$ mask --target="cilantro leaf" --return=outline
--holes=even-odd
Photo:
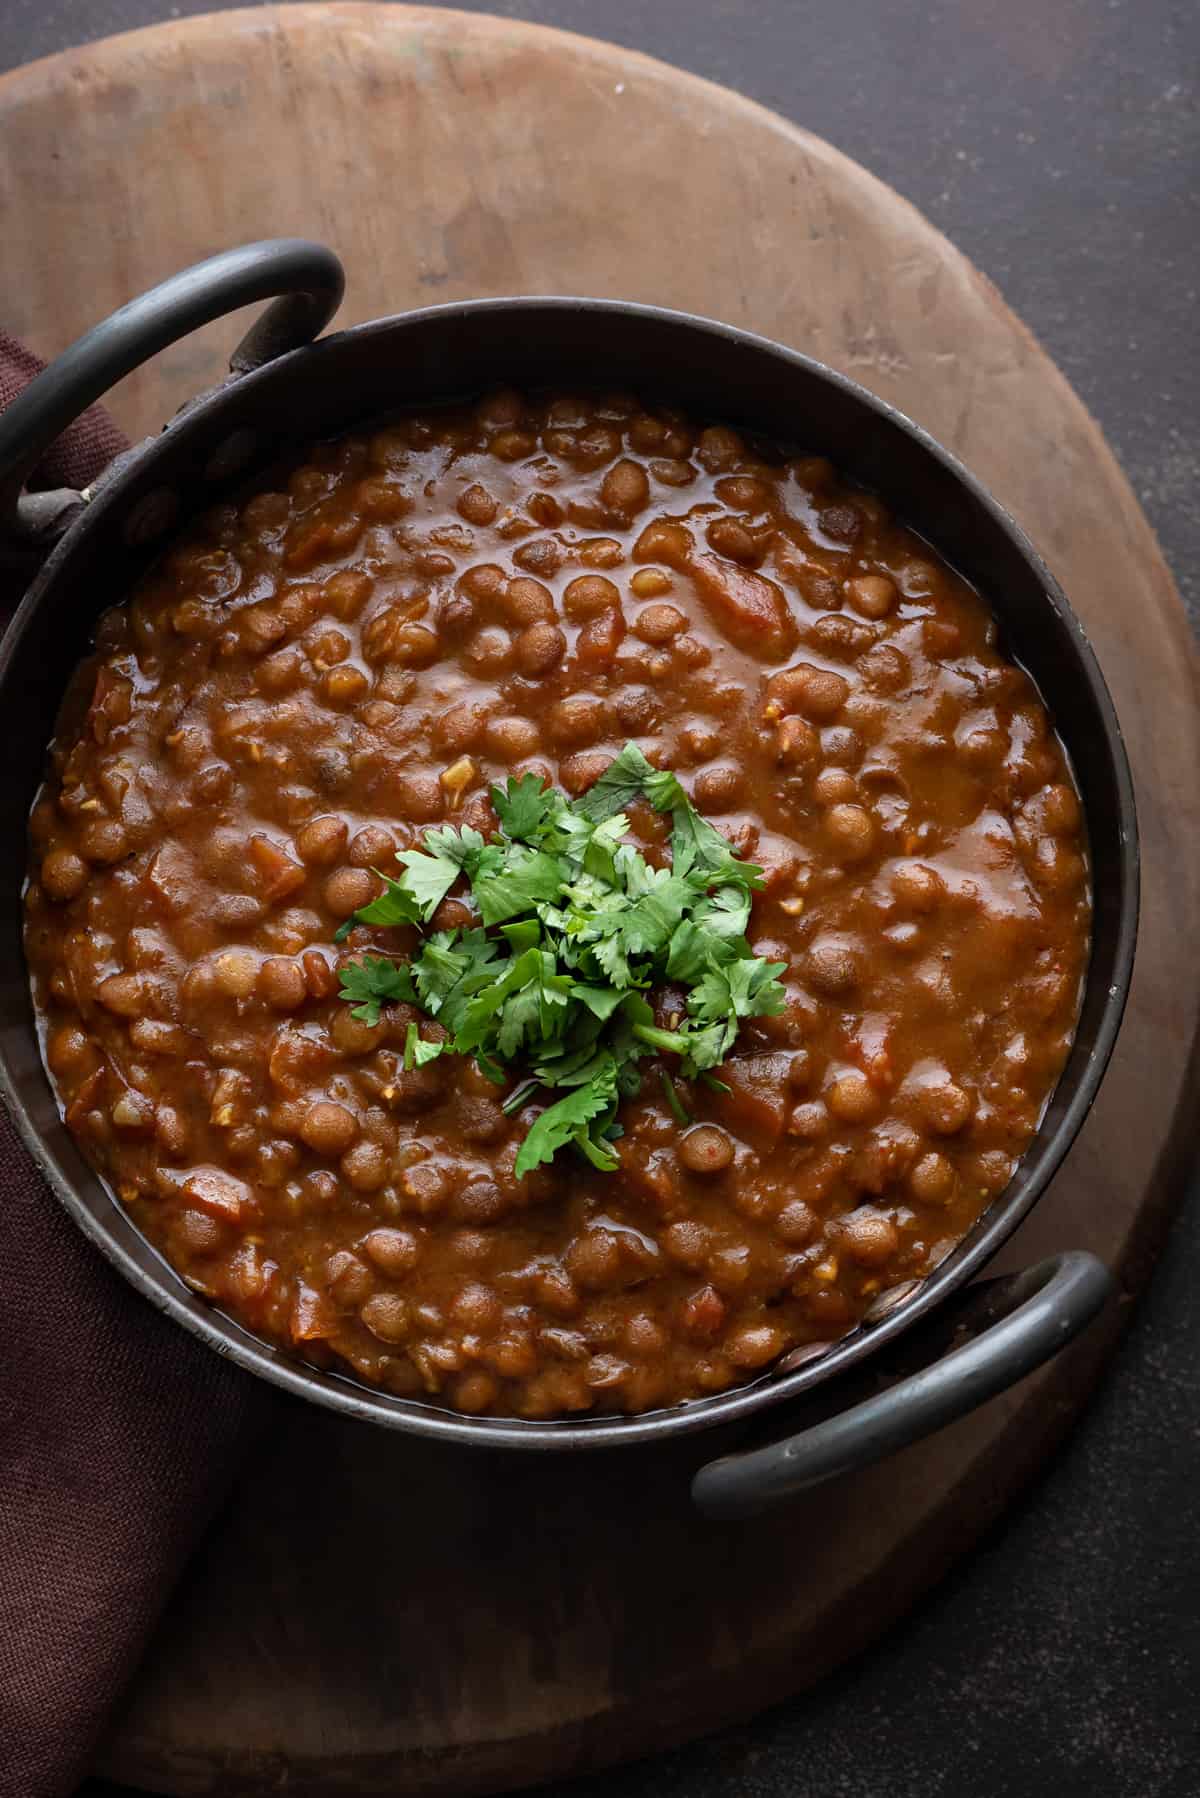
[[[720,967],[713,966],[693,988],[687,1003],[689,1015],[702,1023],[731,1018],[738,1019],[759,1015],[774,1015],[783,1010],[786,1002],[786,994],[776,976],[786,970],[786,964],[773,964],[761,959],[748,957],[733,960]]]
[[[461,970],[441,1001],[439,1019],[450,1032],[456,1032],[474,995],[492,984],[505,965],[498,945],[488,939],[482,929],[460,933],[457,955]]]
[[[514,849],[501,871],[476,877],[471,888],[484,925],[494,925],[513,917],[541,902],[556,899],[562,887],[562,869],[555,857],[540,851]]]
[[[407,1027],[403,1060],[403,1067],[406,1072],[424,1066],[442,1054],[449,1045],[445,1042],[429,1042],[420,1038],[417,1024],[411,1023]]]
[[[718,967],[709,967],[702,977],[694,986],[688,998],[687,1005],[689,1015],[701,1023],[709,1023],[730,1015],[733,1008],[726,971]]]
[[[607,1056],[591,1080],[572,1091],[541,1114],[526,1135],[516,1158],[515,1172],[518,1179],[551,1159],[559,1149],[572,1142],[578,1143],[595,1165],[609,1171],[618,1165],[617,1156],[593,1133],[594,1122],[612,1112],[616,1102],[616,1064],[611,1056]]]
[[[416,996],[409,967],[378,956],[367,956],[360,962],[347,963],[341,970],[339,996],[353,1005],[351,1016],[373,1027],[378,1024],[382,1003],[396,1001],[416,1002]]]
[[[413,902],[417,915],[416,921],[428,922],[451,887],[459,877],[460,868],[452,862],[414,850],[403,852],[402,858],[406,865],[400,888]]]
[[[591,945],[591,958],[613,986],[622,989],[635,985],[635,975],[618,930]]]
[[[602,1172],[613,1172],[619,1165],[619,1159],[611,1148],[605,1134],[598,1136],[581,1131],[574,1139],[575,1145],[592,1165]]]
[[[629,818],[622,812],[617,812],[587,834],[582,843],[583,872],[591,879],[611,886],[617,881],[616,860],[621,839],[630,829]]]
[[[466,1005],[461,1018],[456,1024],[455,1045],[459,1053],[468,1053],[482,1045],[490,1034],[491,1022],[504,1007],[509,997],[539,976],[541,964],[540,953],[535,949],[530,949],[510,961],[500,978],[492,978]]]
[[[646,779],[656,771],[636,744],[628,742],[606,771],[575,804],[576,811],[587,820],[597,824],[621,811],[644,791]]]
[[[727,945],[744,938],[749,921],[751,906],[751,891],[738,883],[718,888],[712,895],[694,907],[693,917],[698,924],[702,923],[707,936],[721,938]]]
[[[780,977],[787,972],[787,963],[769,962],[759,958],[740,958],[729,966],[728,978],[735,1011],[739,1018],[780,1015],[787,1007],[787,994]]]
[[[569,1039],[541,1045],[537,1050],[533,1070],[540,1083],[549,1086],[573,1086],[587,1084],[607,1055],[616,1051],[596,1046],[602,1030],[601,1021],[589,1016],[570,1025]]]
[[[446,998],[470,963],[466,951],[453,947],[457,932],[441,932],[426,940],[421,952],[410,964],[421,1004],[433,1015],[437,1015]]]
[[[602,1022],[606,1021],[622,1001],[623,995],[619,990],[609,987],[599,987],[580,982],[572,986],[572,997],[586,1006],[593,1015]]]
[[[528,919],[500,926],[500,935],[505,938],[514,954],[519,954],[540,944],[542,933],[537,919]]]
[[[694,919],[683,919],[673,935],[669,947],[665,971],[668,979],[690,985],[699,979],[709,967],[719,942]]]
[[[686,806],[690,803],[679,781],[673,772],[652,770],[645,778],[643,785],[646,797],[656,810],[663,812]]]
[[[624,931],[626,941],[634,952],[649,953],[663,948],[683,919],[684,911],[695,895],[687,882],[665,869],[652,871],[652,878],[639,898],[630,909]]]
[[[545,830],[562,804],[561,796],[546,786],[540,776],[529,771],[518,780],[508,777],[504,790],[494,785],[490,790],[490,797],[503,833],[511,841],[535,842]]]
[[[738,1034],[736,1020],[727,1019],[714,1022],[698,1030],[690,1028],[679,1033],[684,1039],[683,1069],[687,1073],[695,1076],[722,1063]]]
[[[424,851],[440,860],[446,861],[470,872],[486,849],[485,841],[481,834],[470,826],[443,826],[426,833],[423,844]],[[407,866],[413,851],[398,852],[397,859]]]
[[[695,870],[704,875],[707,885],[720,885],[732,880],[754,890],[761,888],[763,881],[762,869],[740,860],[725,837],[703,818],[689,802],[673,809],[672,862],[676,874],[687,875]]]
[[[532,980],[511,996],[503,1006],[496,1038],[496,1052],[504,1060],[511,1060],[524,1045],[536,1037],[542,1016],[542,997],[537,980]]]
[[[385,890],[379,897],[360,908],[343,924],[335,935],[335,941],[343,940],[355,923],[388,926],[418,924],[424,921],[421,907],[415,896],[400,883],[381,875],[385,882]]]

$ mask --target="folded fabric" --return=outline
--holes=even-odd
[[[126,1284],[69,1221],[33,1165],[6,1114],[0,1108],[0,1188],[4,1251],[0,1259],[0,1707],[0,1798],[62,1798],[81,1779],[104,1720],[128,1681],[180,1568],[225,1493],[249,1438],[262,1423],[270,1402],[267,1390],[170,1323]],[[125,443],[106,414],[92,408],[52,447],[31,486],[84,486]],[[42,364],[0,329],[0,408],[7,405]],[[6,624],[21,594],[0,591],[0,622]]]

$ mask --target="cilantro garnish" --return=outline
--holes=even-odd
[[[469,890],[482,926],[426,933],[407,963],[372,954],[343,967],[340,992],[363,1022],[376,1024],[383,1004],[405,1000],[442,1024],[446,1039],[426,1043],[414,1023],[407,1031],[403,1066],[420,1067],[444,1052],[474,1055],[485,1075],[502,1084],[509,1068],[523,1076],[504,1104],[509,1115],[556,1094],[531,1125],[516,1159],[518,1177],[547,1162],[570,1143],[601,1171],[617,1168],[618,1102],[639,1090],[639,1060],[652,1054],[676,1057],[681,1075],[727,1091],[710,1071],[725,1059],[744,1019],[780,1012],[785,1002],[781,965],[753,956],[746,939],[752,896],[762,884],[762,870],[739,858],[725,838],[697,812],[674,774],[654,769],[637,745],[629,742],[591,790],[574,802],[529,774],[490,791],[501,830],[491,843],[470,828],[443,827],[426,833],[421,847],[398,855],[403,872],[337,932],[341,941],[356,924],[428,926],[441,900],[460,882]],[[672,818],[671,867],[653,868],[630,841],[626,807],[641,797]],[[646,994],[668,980],[687,991],[683,1012],[673,1028],[658,1026]],[[664,1091],[677,1120],[689,1118],[669,1073],[662,1068]]]
[[[686,1128],[693,1120],[683,1104],[671,1076],[666,1067],[661,1067],[659,1071],[661,1083],[667,1103],[680,1126]]]
[[[415,1002],[416,996],[409,967],[378,956],[366,956],[362,962],[349,964],[342,969],[340,997],[352,1004],[352,1016],[372,1027],[379,1022],[381,1005],[386,1002],[404,1001]]]

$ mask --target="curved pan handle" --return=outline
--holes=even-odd
[[[0,416],[0,538],[18,539],[28,546],[61,533],[77,510],[81,499],[69,490],[22,496],[22,486],[55,439],[88,407],[142,363],[193,330],[239,307],[269,298],[276,300],[253,326],[231,357],[230,371],[243,374],[315,338],[336,311],[344,289],[344,271],[336,255],[326,247],[300,239],[278,239],[238,247],[179,272],[127,304],[78,339],[24,389]]]
[[[973,1340],[880,1394],[781,1442],[716,1460],[697,1471],[691,1494],[700,1511],[713,1518],[743,1518],[841,1475],[857,1471],[949,1424],[1035,1370],[1086,1328],[1115,1290],[1115,1280],[1095,1255],[1070,1250],[1039,1263],[1010,1280],[994,1283],[1004,1292],[999,1318]]]

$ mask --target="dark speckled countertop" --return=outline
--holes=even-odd
[[[1193,0],[610,0],[496,0],[487,10],[623,42],[739,89],[832,141],[912,200],[988,274],[1049,349],[1104,428],[1155,527],[1196,623],[1200,623],[1200,372],[1196,323],[1200,261],[1200,11]],[[552,1789],[563,1798],[1067,1798],[1198,1798],[1200,1787],[1200,1201],[1179,1215],[1157,1273],[1106,1379],[1080,1425],[1030,1493],[965,1565],[869,1654],[815,1690],[741,1728],[645,1763]],[[14,65],[88,38],[215,6],[144,0],[0,0],[0,66]],[[114,1789],[90,1784],[85,1798],[119,1798]]]

